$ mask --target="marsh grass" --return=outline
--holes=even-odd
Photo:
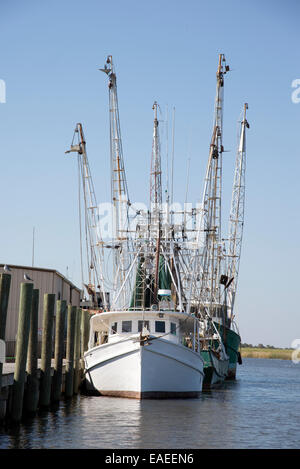
[[[291,354],[292,356],[293,349],[259,348],[253,347],[242,347],[241,349],[241,353],[242,357],[247,358],[263,358],[276,359],[291,360]]]

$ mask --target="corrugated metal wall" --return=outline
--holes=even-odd
[[[39,342],[41,347],[43,314],[43,298],[45,293],[54,293],[57,299],[66,300],[68,304],[80,306],[80,290],[60,274],[56,271],[29,267],[17,266],[9,266],[11,270],[11,285],[8,308],[7,314],[6,333],[6,357],[15,357],[15,347],[18,324],[20,285],[24,280],[24,272],[33,280],[34,288],[38,288],[40,293],[39,304],[39,319],[38,323],[39,333]]]

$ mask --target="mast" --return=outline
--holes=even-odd
[[[228,255],[229,259],[228,272],[228,278],[227,295],[229,319],[232,320],[233,316],[234,303],[237,286],[240,260],[242,243],[244,220],[245,194],[245,180],[246,158],[246,128],[250,128],[246,118],[246,111],[248,108],[248,104],[244,103],[243,118],[240,127],[238,147],[237,151],[233,186],[231,206],[229,222],[229,251]]]
[[[97,202],[86,150],[86,144],[82,124],[78,123],[75,128],[72,143],[70,149],[64,153],[77,152],[78,158],[79,176],[81,180],[83,191],[84,207],[85,225],[86,259],[88,271],[88,285],[84,284],[92,301],[94,306],[97,306],[97,299],[96,290],[100,289],[103,303],[105,308],[108,306],[105,291],[103,272],[103,244],[99,227],[97,224],[99,218]],[[81,239],[81,259],[82,257],[82,237]],[[77,143],[74,144],[75,139],[77,139]]]
[[[157,111],[158,105],[156,101],[155,101],[152,108],[154,111],[154,122],[153,133],[152,152],[151,163],[150,198],[150,205],[153,210],[154,215],[158,220],[162,201],[162,194],[161,171],[161,164],[160,145],[160,141],[159,137]]]
[[[111,187],[111,198],[113,209],[113,229],[112,240],[113,256],[114,260],[113,264],[114,292],[116,295],[124,281],[130,262],[128,253],[129,249],[128,224],[129,217],[128,212],[130,203],[124,163],[118,103],[116,75],[111,54],[107,58],[104,69],[99,69],[108,75],[109,81],[108,85],[109,91],[110,138]],[[126,293],[126,288],[123,291],[123,306],[125,306],[127,300]]]
[[[155,270],[153,294],[153,303],[157,304],[158,300],[157,291],[158,293],[159,275],[160,243],[161,243],[161,214],[162,194],[161,171],[161,165],[160,144],[158,126],[157,111],[158,105],[156,101],[153,103],[154,117],[153,142],[152,145],[151,172],[150,181],[150,210],[152,214],[152,222],[157,228],[156,250],[155,255]]]
[[[229,70],[224,54],[219,54],[218,66],[216,76],[217,80],[214,116],[214,122],[205,181],[202,205],[202,212],[198,234],[198,244],[200,241],[200,236],[204,237],[204,244],[201,263],[200,292],[200,305],[210,304],[209,310],[212,316],[212,304],[220,304],[221,298],[219,281],[221,270],[222,253],[221,246],[221,208],[222,186],[222,154],[224,150],[222,142],[223,126],[224,77]]]

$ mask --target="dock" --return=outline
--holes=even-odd
[[[2,384],[1,389],[8,387],[13,385],[15,368],[15,363],[5,363],[3,364],[2,377]],[[38,362],[38,367],[37,374],[38,372],[38,377],[40,377],[41,368],[40,370],[41,363],[41,359],[39,359]],[[54,359],[52,359],[51,362],[51,376],[53,376],[54,370]],[[63,363],[63,376],[65,373],[65,364],[66,360],[64,358]]]
[[[0,422],[2,422],[9,418],[12,402],[13,391],[14,377],[16,365],[15,363],[3,363],[2,378],[0,397]],[[66,360],[63,360],[62,377],[62,383],[61,394],[64,395],[65,379],[65,364]],[[41,359],[38,360],[37,379],[40,384],[41,372]],[[51,362],[50,374],[52,379],[55,371],[54,367],[55,363],[54,359],[52,359]],[[28,373],[26,373],[24,392],[25,396],[27,391]]]
[[[7,272],[0,274],[0,340],[2,345],[0,360],[0,424],[4,422],[18,424],[25,416],[33,416],[41,409],[49,409],[51,404],[59,402],[62,397],[67,399],[78,393],[83,375],[84,368],[83,355],[87,349],[89,333],[89,312],[69,303],[65,300],[56,299],[56,295],[52,293],[44,293],[42,300],[42,317],[43,321],[41,353],[38,352],[38,326],[39,304],[39,290],[35,289],[32,280],[20,283],[20,294],[18,324],[15,359],[13,363],[6,362],[4,349],[7,308],[10,291],[11,275]]]

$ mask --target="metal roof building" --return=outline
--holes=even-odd
[[[7,316],[5,342],[6,340],[6,357],[13,357],[15,354],[15,347],[18,323],[20,288],[20,284],[25,281],[24,276],[25,273],[33,280],[34,288],[39,289],[39,317],[38,321],[39,335],[39,345],[41,345],[42,333],[43,311],[43,299],[45,293],[54,293],[56,299],[66,300],[67,304],[71,304],[80,307],[80,289],[73,284],[64,276],[55,270],[42,268],[22,266],[9,265],[11,272],[11,283],[8,307]],[[0,270],[3,271],[4,264],[0,264]]]

